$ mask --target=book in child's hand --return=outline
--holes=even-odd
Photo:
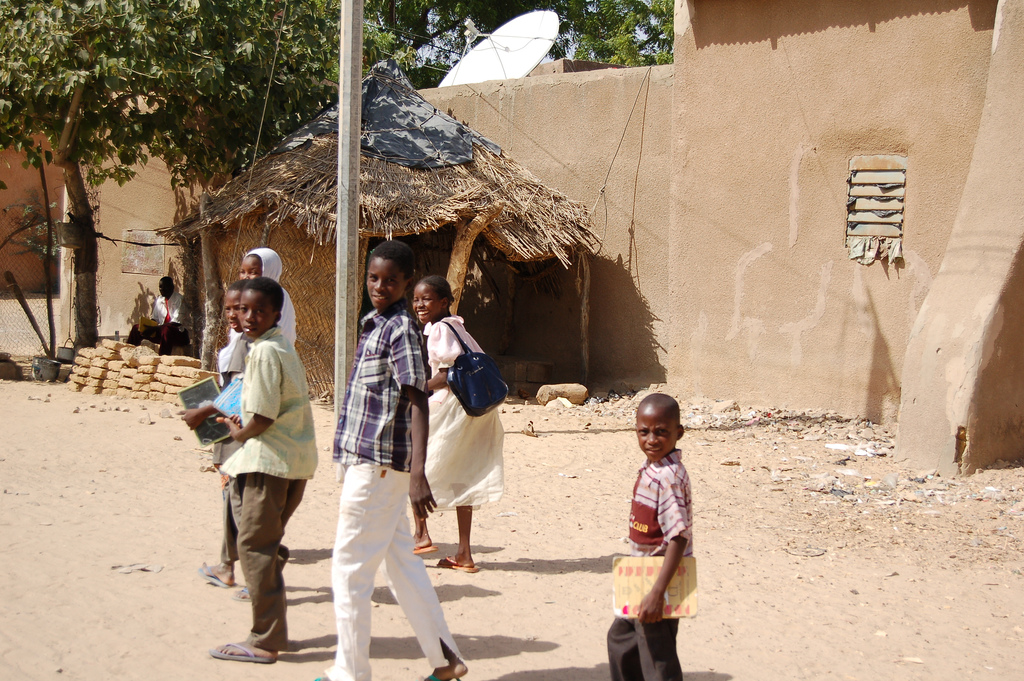
[[[202,380],[190,386],[181,389],[177,395],[183,406],[187,409],[200,408],[214,403],[220,392],[215,380],[211,377]],[[194,431],[202,446],[204,446],[230,438],[230,430],[227,425],[217,422],[217,415],[206,418]]]
[[[614,585],[613,606],[615,617],[637,618],[642,599],[649,593],[659,574],[664,561],[664,556],[621,556],[613,559],[613,573]],[[696,588],[696,566],[694,557],[684,557],[672,578],[665,593],[664,618],[695,617],[697,609]]]
[[[241,416],[241,406],[242,376],[236,376],[214,401],[214,407],[226,416]]]

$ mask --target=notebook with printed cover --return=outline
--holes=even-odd
[[[642,600],[649,593],[659,574],[664,561],[664,556],[621,556],[613,559],[613,575],[614,583],[613,606],[615,617],[636,618]],[[695,617],[697,610],[696,585],[696,565],[694,557],[684,557],[666,589],[664,618]]]
[[[223,390],[214,402],[214,406],[222,413],[227,416],[241,416],[241,408],[242,376],[237,376]]]

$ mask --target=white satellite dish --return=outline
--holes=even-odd
[[[454,66],[440,83],[439,87],[503,79],[514,79],[526,76],[541,62],[552,46],[559,30],[559,18],[553,10],[538,10],[521,15],[504,24],[475,46]],[[470,26],[469,35],[474,29]]]

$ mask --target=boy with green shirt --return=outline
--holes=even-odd
[[[221,466],[224,474],[239,477],[242,494],[242,511],[238,523],[239,558],[250,594],[253,622],[251,633],[245,643],[231,643],[209,650],[211,656],[220,659],[267,664],[276,661],[278,652],[287,649],[286,603],[283,569],[290,553],[282,543],[286,524],[301,501],[307,480],[312,478],[317,464],[314,428],[304,368],[290,341],[283,337],[278,327],[284,296],[283,289],[273,279],[258,277],[247,282],[242,293],[241,305],[243,328],[253,342],[247,358],[242,390],[241,417],[219,419],[229,426],[233,439],[245,445]]]

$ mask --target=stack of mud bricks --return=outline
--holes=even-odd
[[[117,396],[136,399],[146,399],[170,402],[177,402],[177,391],[217,373],[200,370],[200,360],[185,356],[160,356],[150,348],[143,346],[137,347],[111,340],[104,340],[94,348],[83,348],[78,351],[75,360],[75,366],[69,378],[69,386],[72,390],[88,394]]]

